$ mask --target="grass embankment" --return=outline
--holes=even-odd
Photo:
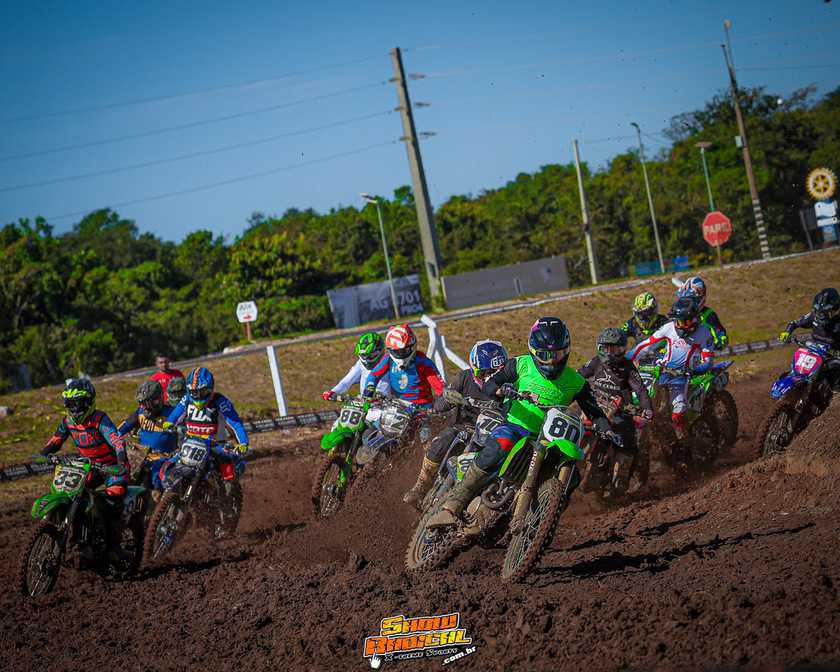
[[[840,250],[739,268],[711,269],[702,272],[709,288],[708,304],[717,310],[728,329],[733,344],[775,336],[788,320],[806,311],[816,291],[825,286],[840,286]],[[482,317],[446,321],[440,325],[450,347],[464,357],[475,340],[488,337],[503,341],[513,355],[524,351],[528,327],[540,315],[558,315],[570,325],[573,342],[572,364],[577,365],[593,353],[595,335],[605,326],[616,325],[629,317],[632,299],[642,288],[597,293]],[[352,363],[353,336],[329,341],[288,344],[277,349],[290,413],[328,406],[318,395],[338,380]],[[50,435],[62,412],[59,385],[0,397],[0,405],[14,406],[14,414],[0,421],[0,464],[22,461]],[[277,413],[266,356],[264,352],[212,362],[218,389],[232,398],[244,417],[260,417]],[[118,422],[133,409],[133,393],[142,378],[137,377],[103,382],[97,385],[98,405]],[[751,373],[784,367],[788,352],[778,352],[739,358],[736,371]],[[675,296],[670,278],[660,278],[643,287],[655,293],[665,311]],[[418,334],[422,347],[426,342],[425,328]],[[451,374],[455,367],[446,365]]]

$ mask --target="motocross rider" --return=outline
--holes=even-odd
[[[832,359],[826,363],[827,378],[835,393],[840,392],[840,294],[836,288],[825,288],[818,292],[814,298],[811,311],[790,322],[778,338],[783,342],[789,342],[793,331],[798,328],[811,328],[813,340],[828,345],[832,351]]]
[[[699,365],[712,359],[715,342],[711,332],[707,326],[700,324],[697,302],[693,297],[685,296],[678,299],[669,313],[673,320],[655,332],[647,339],[636,345],[627,355],[628,359],[635,360],[647,350],[664,346],[664,352],[659,361],[663,368],[659,383],[668,387],[672,412],[671,421],[678,439],[684,439],[687,431],[685,416],[687,409],[687,395],[691,371]]]
[[[354,350],[357,360],[341,380],[330,389],[322,393],[322,397],[326,400],[333,400],[337,394],[342,394],[348,391],[354,384],[358,384],[360,391],[364,391],[373,370],[388,358],[383,338],[377,332],[368,332],[361,335],[355,346]],[[377,385],[376,390],[383,395],[389,396],[391,391],[389,380],[383,377]]]
[[[443,413],[455,408],[456,415],[452,424],[441,432],[432,442],[424,458],[416,483],[403,497],[404,502],[417,508],[433,482],[437,471],[446,452],[459,430],[458,424],[469,424],[474,425],[481,412],[480,408],[468,405],[456,405],[447,401],[445,389],[443,394],[435,399],[434,410]],[[460,393],[465,398],[498,403],[499,409],[502,405],[497,396],[484,393],[482,387],[488,378],[500,370],[508,360],[507,352],[501,343],[491,340],[477,341],[469,353],[470,368],[461,371],[446,385],[447,389]]]
[[[489,378],[482,388],[485,393],[502,397],[517,393],[528,394],[534,402],[546,405],[568,405],[575,401],[601,432],[610,434],[609,421],[599,407],[590,387],[581,375],[567,365],[571,342],[569,331],[564,323],[557,317],[541,317],[533,324],[529,337],[529,354],[510,359],[501,370]],[[494,430],[461,481],[455,485],[439,511],[427,522],[430,528],[453,525],[474,496],[486,482],[488,477],[501,465],[510,449],[522,438],[539,434],[546,413],[528,400],[512,399],[505,422]]]
[[[619,462],[618,489],[625,492],[629,484],[630,471],[634,457],[637,452],[636,429],[632,415],[626,411],[625,407],[631,400],[634,392],[637,396],[642,422],[649,422],[653,417],[651,401],[646,388],[636,367],[626,359],[627,335],[619,328],[606,328],[596,337],[596,347],[597,355],[577,370],[590,384],[600,407],[608,416],[613,430],[622,437],[623,449],[615,451]]]
[[[176,377],[169,380],[166,386],[166,398],[168,405],[173,406],[177,405],[186,394],[186,380],[182,377]]]
[[[100,472],[90,471],[88,478],[89,487],[96,487],[104,481],[104,519],[109,559],[119,561],[127,560],[127,555],[122,551],[120,543],[122,531],[122,507],[131,467],[126,453],[125,443],[108,415],[95,409],[96,392],[92,383],[86,379],[69,379],[66,384],[62,394],[66,412],[55,432],[42,449],[41,454],[46,456],[59,450],[68,437],[72,439],[82,457],[88,458],[94,463],[104,466],[118,466],[123,469],[120,474],[103,476]]]
[[[421,351],[417,351],[415,334],[408,324],[401,324],[390,328],[386,334],[385,344],[389,357],[383,357],[371,371],[364,389],[364,396],[371,397],[383,379],[387,380],[394,395],[413,404],[415,408],[430,409],[435,396],[443,394],[443,381],[434,363]]]
[[[665,325],[668,321],[667,317],[658,313],[658,304],[654,295],[650,292],[645,292],[635,297],[633,305],[633,316],[620,327],[621,331],[625,333],[628,338],[633,338],[635,342],[648,338],[653,332]]]
[[[140,385],[135,396],[138,408],[125,419],[118,429],[123,438],[139,429],[140,445],[147,447],[150,451],[146,459],[146,481],[143,485],[157,491],[162,491],[161,471],[168,459],[178,448],[177,434],[162,425],[173,411],[172,406],[164,405],[163,390],[158,380],[147,380]]]
[[[677,291],[677,297],[692,297],[696,300],[700,324],[707,327],[712,336],[715,350],[720,350],[726,347],[729,342],[727,333],[715,311],[706,305],[706,297],[707,291],[705,282],[698,276],[694,276],[687,279]]]
[[[188,393],[174,408],[167,418],[167,426],[176,425],[183,420],[187,437],[193,436],[203,439],[211,439],[215,437],[223,424],[233,432],[236,442],[233,449],[235,457],[226,451],[215,451],[217,456],[226,494],[231,495],[237,474],[244,471],[245,465],[241,458],[248,453],[249,448],[247,432],[231,401],[221,394],[214,391],[214,377],[207,368],[199,367],[191,370],[187,377]]]

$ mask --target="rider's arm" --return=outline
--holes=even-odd
[[[652,411],[652,406],[648,391],[643,381],[639,372],[635,366],[630,366],[628,374],[628,383],[630,388],[637,396],[640,408],[644,411]]]
[[[463,394],[465,385],[466,376],[469,375],[466,371],[461,371],[445,386],[448,388]],[[441,394],[435,398],[434,405],[434,411],[440,413],[449,411],[456,406],[447,401],[445,397]]]
[[[331,391],[337,394],[342,394],[346,392],[354,385],[360,382],[363,370],[361,362],[358,359],[353,366],[348,371],[342,379],[331,388]]]
[[[715,349],[721,349],[727,346],[729,341],[727,333],[721,322],[719,317],[715,311],[708,308],[705,323],[711,334],[715,345]]]
[[[503,368],[487,380],[482,387],[482,392],[489,396],[494,396],[503,384],[510,383],[514,383],[517,379],[517,371],[516,358],[508,360]]]
[[[662,343],[668,343],[668,338],[657,331],[648,338],[640,342],[629,351],[626,356],[628,360],[635,361],[641,353]]]
[[[180,420],[182,419],[185,414],[189,395],[185,395],[173,409],[166,419],[166,423],[173,425],[177,425]]]
[[[573,398],[587,417],[602,431],[608,431],[610,427],[606,416],[602,409],[598,406],[596,399],[588,382],[584,382],[583,386]]]
[[[41,455],[48,455],[58,451],[70,434],[66,426],[64,417],[62,418],[54,434],[50,437],[41,451]]]
[[[239,417],[237,412],[231,401],[221,394],[216,394],[215,397],[216,404],[226,424],[234,434],[237,442],[241,445],[248,446],[249,442],[248,436],[243,423]]]
[[[126,436],[136,429],[139,423],[138,416],[139,418],[139,409],[129,415],[118,428],[119,433],[123,436]]]
[[[638,336],[635,319],[631,318],[621,325],[620,330],[628,335],[626,336],[636,339]]]
[[[443,393],[444,383],[436,366],[433,361],[421,353],[418,353],[415,361],[418,374],[420,378],[427,383],[437,397]]]
[[[128,461],[125,442],[108,415],[102,412],[99,422],[98,430],[106,442],[114,451],[116,455],[118,463],[128,468]]]
[[[391,360],[389,356],[385,356],[371,370],[366,382],[365,389],[361,391],[364,397],[372,397],[380,382],[388,373],[390,369],[390,364]]]
[[[813,325],[813,312],[809,312],[788,323],[785,332],[791,333],[798,328],[811,328]]]
[[[597,357],[594,357],[578,369],[578,373],[585,378],[588,379],[595,375],[598,361],[599,361]]]

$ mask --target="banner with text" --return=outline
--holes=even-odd
[[[385,281],[335,289],[326,291],[337,328],[354,327],[371,321],[393,318],[394,314],[389,281]],[[400,316],[419,314],[424,311],[421,299],[419,274],[394,278],[394,287]]]

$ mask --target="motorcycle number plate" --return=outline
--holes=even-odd
[[[363,404],[354,403],[343,406],[339,416],[339,425],[350,428],[357,428],[363,421],[365,412]]]
[[[85,470],[76,469],[69,467],[59,467],[54,475],[53,484],[54,489],[59,492],[70,493],[75,492],[81,488],[84,482],[86,475]]]
[[[818,369],[822,361],[820,357],[806,349],[802,348],[796,351],[794,358],[794,370],[801,375],[808,376]]]
[[[388,407],[383,412],[381,419],[381,427],[384,432],[391,435],[400,435],[405,431],[409,424],[411,418],[410,414],[396,407]]]
[[[502,419],[499,414],[491,413],[481,413],[477,419],[474,433],[473,442],[480,446],[484,446],[492,431],[502,424]]]
[[[548,441],[567,440],[579,446],[584,433],[580,418],[570,414],[558,408],[552,408],[546,414],[542,430],[543,437]]]
[[[203,462],[207,454],[207,446],[192,442],[187,442],[182,446],[179,456],[179,462],[189,466],[198,466]]]

